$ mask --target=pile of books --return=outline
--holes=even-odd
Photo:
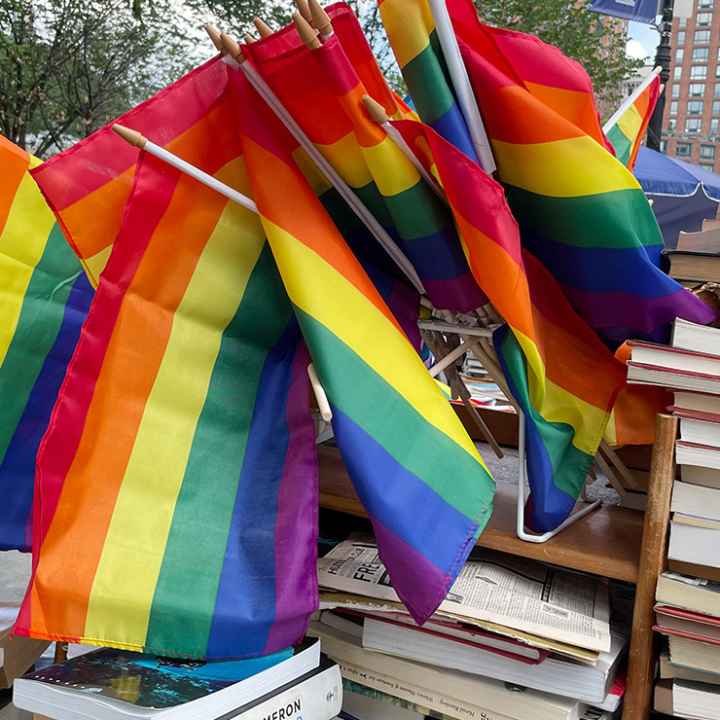
[[[669,275],[687,285],[693,285],[705,282],[715,282],[720,283],[720,228],[715,220],[711,223],[704,221],[702,231],[688,233],[680,231],[676,249],[663,251],[670,263]]]
[[[673,485],[668,565],[671,572],[663,574],[658,582],[655,630],[666,636],[668,649],[661,659],[655,694],[656,710],[682,717],[716,720],[720,715],[720,584],[720,502],[720,329],[676,320],[670,346],[638,342],[631,343],[628,381],[665,387],[672,391],[674,399],[670,409],[679,419],[680,435],[675,448],[679,474]]]
[[[418,720],[428,715],[465,720],[573,720],[610,718],[620,704],[624,688],[623,661],[627,634],[611,629],[608,584],[602,579],[546,566],[540,563],[487,550],[476,550],[435,615],[419,628],[396,596],[373,541],[364,538],[341,543],[319,561],[321,611],[308,633],[321,639],[323,651],[340,665],[344,688],[343,711],[361,720],[383,717],[394,720]]]

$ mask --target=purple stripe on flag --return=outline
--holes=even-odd
[[[473,276],[468,272],[448,280],[434,280],[424,279],[423,283],[428,295],[432,297],[436,308],[451,308],[458,312],[469,312],[486,303],[488,298],[479,288]]]

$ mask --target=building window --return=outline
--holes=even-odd
[[[677,64],[681,64],[683,60],[684,56],[684,49],[682,48],[677,48],[675,54],[675,61]]]
[[[661,140],[660,145],[660,152],[661,152],[665,153],[667,150],[667,140]]]
[[[700,158],[707,160],[713,160],[714,162],[715,156],[715,145],[700,145]]]
[[[685,31],[680,30],[677,34],[677,45],[681,46],[685,44],[685,35],[686,35]]]
[[[694,65],[691,67],[691,71],[690,75],[691,79],[704,80],[707,76],[707,67],[704,65]]]
[[[692,97],[704,97],[705,93],[705,83],[691,83],[689,86],[689,95]],[[673,94],[675,90],[676,87],[679,91],[679,85],[673,85]],[[672,97],[678,97],[674,93]]]
[[[714,97],[720,98],[720,83],[716,83],[714,87]]]
[[[702,115],[703,111],[703,100],[692,100],[688,102],[687,111],[689,115]],[[715,109],[715,103],[713,103],[713,109]]]
[[[712,9],[714,5],[714,0],[698,0],[698,8],[701,9],[705,9],[709,8]]]
[[[710,25],[712,20],[712,14],[707,12],[702,12],[697,14],[697,25],[701,27]]]
[[[709,56],[709,48],[705,47],[698,48],[693,48],[692,59],[695,62],[700,62],[707,61]]]
[[[679,18],[679,22],[678,26],[681,30],[682,29],[686,28],[687,24],[687,17],[683,16]],[[683,37],[683,42],[684,40],[684,35]]]
[[[720,115],[720,100],[714,100],[712,104],[712,112],[713,116]]]
[[[691,153],[691,143],[677,143],[676,148],[676,155],[683,157],[689,157]]]
[[[693,134],[698,133],[701,131],[702,122],[701,118],[687,118],[685,125],[685,132],[689,134]]]
[[[678,102],[676,101],[672,101],[670,105],[670,115],[677,115],[678,111]]]
[[[694,44],[706,44],[710,42],[710,38],[711,32],[710,30],[697,30],[694,34]]]
[[[676,129],[677,122],[675,117],[669,119],[668,124],[668,130],[673,133]]]
[[[677,65],[674,69],[673,78],[675,80],[680,80],[682,75],[682,67]]]
[[[717,134],[720,126],[720,119],[718,118],[713,118],[711,119],[710,128],[710,134],[712,135]]]

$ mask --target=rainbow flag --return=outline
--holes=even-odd
[[[572,306],[609,345],[616,346],[629,337],[666,340],[673,320],[678,316],[699,323],[711,322],[715,313],[661,270],[659,264],[663,241],[655,217],[637,180],[603,145],[596,112],[591,111],[592,96],[590,83],[581,67],[533,37],[480,24],[471,0],[449,0],[448,4],[465,61],[496,158],[499,179],[503,182],[510,206],[520,225],[524,248],[533,253],[559,281]]]
[[[248,172],[265,231],[321,381],[331,404],[336,440],[355,487],[371,519],[381,552],[399,596],[419,623],[429,617],[445,597],[491,513],[494,484],[475,447],[388,308],[292,159],[292,144],[284,128],[256,98],[240,73],[236,74]]]
[[[485,304],[486,298],[472,278],[449,213],[443,204],[421,180],[416,170],[368,118],[360,103],[366,93],[381,103],[390,117],[414,117],[413,113],[388,89],[356,18],[347,5],[339,3],[326,8],[333,21],[334,35],[315,51],[308,51],[291,25],[246,47],[253,63],[312,141],[395,240],[416,268],[435,307],[467,312]],[[365,243],[378,244],[365,234]],[[335,210],[324,203],[335,219]]]
[[[143,156],[135,168],[134,187],[65,380],[38,457],[33,576],[14,631],[23,636],[97,644],[184,658],[241,657],[272,653],[302,638],[308,617],[316,608],[317,468],[306,370],[309,359],[258,217],[151,156]],[[248,192],[243,159],[226,145],[220,177],[239,191]]]
[[[398,64],[420,119],[473,160],[478,160],[466,123],[457,103],[438,38],[433,17],[427,0],[378,0],[379,12]]]
[[[80,265],[56,224],[28,170],[41,165],[38,161],[0,135],[0,288],[0,456],[0,550],[17,549],[29,551],[31,542],[31,512],[35,471],[35,455],[46,428],[69,360],[74,348],[93,293]]]
[[[100,275],[110,255],[112,244],[120,229],[124,205],[131,191],[139,150],[115,135],[108,124],[77,144],[34,169],[33,175],[54,212],[68,240],[83,264],[94,286],[98,284]],[[195,69],[141,104],[119,117],[116,122],[141,132],[154,142],[213,175],[221,168],[222,156],[199,140],[210,135],[216,139],[216,148],[233,141],[232,109],[224,99],[227,83],[227,65],[217,57]],[[198,148],[203,148],[204,155],[198,154]]]
[[[523,409],[526,435],[527,469],[531,493],[526,508],[526,524],[540,533],[558,526],[572,511],[607,425],[616,394],[625,382],[625,368],[570,306],[556,280],[532,254],[522,248],[519,230],[505,199],[503,189],[474,162],[428,127],[408,122],[394,122],[411,147],[428,149],[442,183],[476,280],[507,324],[494,333],[495,348],[513,395]]]
[[[619,161],[631,171],[634,167],[638,152],[661,91],[661,82],[658,74],[621,116],[607,134],[607,139],[611,144]]]

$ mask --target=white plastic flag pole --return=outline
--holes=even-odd
[[[612,116],[608,120],[603,127],[603,132],[606,134],[616,125],[618,121],[627,110],[660,73],[662,69],[660,66],[656,66],[651,72],[625,100]]]
[[[111,129],[127,142],[145,151],[236,203],[254,213],[259,214],[257,206],[251,199],[218,180],[212,176],[161,147],[150,141],[139,132],[118,124],[114,124]],[[308,368],[311,385],[315,394],[321,416],[326,422],[331,422],[332,414],[327,396],[311,363]]]
[[[485,128],[462,56],[447,8],[445,0],[429,0],[432,15],[434,20],[439,41],[461,111],[466,123],[481,166],[489,174],[495,171],[496,165]]]
[[[389,255],[420,294],[425,294],[425,289],[414,267],[407,257],[353,191],[317,149],[254,67],[246,59],[237,43],[227,35],[221,34],[222,41],[226,52],[226,62],[241,70],[252,86],[264,100],[313,161]]]

